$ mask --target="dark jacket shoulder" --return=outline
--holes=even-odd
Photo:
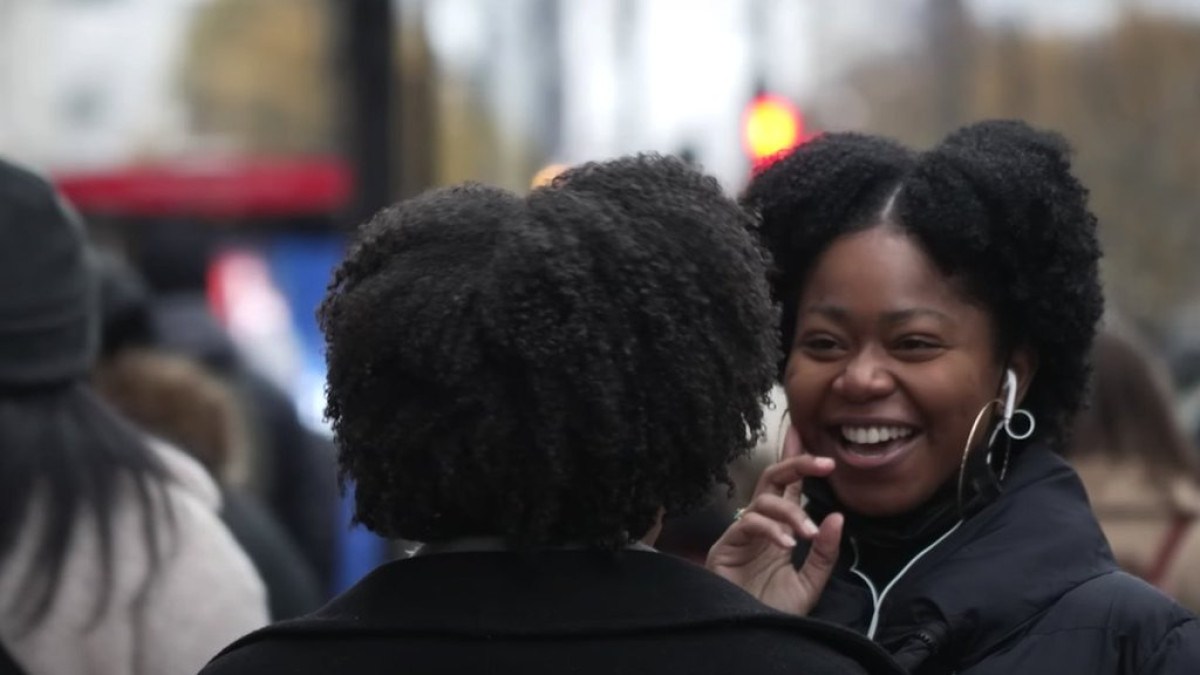
[[[1114,571],[1077,586],[1061,598],[1031,627],[1025,639],[1032,642],[1042,639],[1081,639],[1083,633],[1092,632],[1096,645],[1105,645],[1114,652],[1109,662],[1121,663],[1120,672],[1133,674],[1184,673],[1200,672],[1200,619],[1144,581],[1123,571]]]
[[[1045,618],[1040,622],[1042,630],[1053,630],[1060,620],[1069,624],[1086,623],[1086,617],[1094,617],[1116,634],[1131,635],[1142,633],[1149,636],[1147,644],[1157,644],[1157,639],[1180,625],[1197,620],[1195,615],[1140,578],[1118,570],[1097,577],[1074,588],[1053,605]]]
[[[1193,615],[1153,588],[1118,569],[1074,471],[1044,444],[1026,448],[1017,459],[998,499],[948,532],[944,538],[913,558],[879,604],[870,591],[842,562],[815,611],[816,616],[864,630],[874,621],[878,626],[874,637],[906,668],[921,675],[951,673],[970,675],[1088,673],[1098,675],[1169,675],[1200,672],[1200,635]]]
[[[299,674],[394,672],[400,663],[410,673],[470,672],[587,673],[645,672],[850,674],[900,672],[883,650],[853,632],[834,625],[774,612],[735,586],[690,563],[652,552],[629,551],[613,554],[579,551],[557,551],[531,555],[500,552],[438,554],[386,564],[316,613],[258,631],[230,646],[209,665],[204,675],[226,675],[255,672],[286,672]]]

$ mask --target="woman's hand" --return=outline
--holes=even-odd
[[[808,476],[828,476],[834,469],[834,460],[803,453],[797,432],[789,424],[780,461],[765,470],[758,481],[752,501],[709,551],[706,565],[708,569],[743,588],[771,607],[794,614],[806,615],[817,602],[832,572],[838,556],[844,519],[840,514],[830,514],[819,527],[810,519],[800,504],[802,480]],[[811,549],[800,569],[794,568],[790,560],[797,536],[812,541]]]

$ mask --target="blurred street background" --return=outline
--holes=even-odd
[[[331,456],[322,411],[323,360],[313,313],[349,228],[381,207],[432,186],[474,179],[523,190],[552,167],[639,151],[678,154],[702,166],[736,194],[762,156],[831,130],[880,132],[923,147],[970,120],[1014,116],[1062,132],[1077,148],[1077,167],[1101,220],[1106,288],[1113,311],[1140,332],[1170,366],[1181,418],[1194,435],[1200,427],[1200,84],[1200,0],[395,0],[0,0],[0,154],[45,170],[87,218],[94,235],[146,281],[160,342],[228,374],[262,410],[269,409],[315,447],[316,464]],[[336,559],[315,562],[327,585],[341,589],[385,555],[378,541],[335,525]],[[304,494],[274,496],[272,501],[305,500]]]

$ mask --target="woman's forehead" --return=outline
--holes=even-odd
[[[877,227],[844,235],[833,241],[815,261],[800,298],[801,306],[807,308],[818,306],[843,311],[872,307],[882,314],[943,313],[964,304],[972,304],[964,291],[961,280],[943,272],[915,238],[894,228]]]

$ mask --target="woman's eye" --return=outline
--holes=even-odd
[[[834,338],[827,336],[813,336],[804,338],[800,342],[800,346],[807,351],[813,353],[827,353],[835,351],[841,346]]]
[[[902,351],[917,352],[939,350],[944,346],[939,342],[933,339],[924,337],[906,337],[901,339],[897,343],[897,347]]]

